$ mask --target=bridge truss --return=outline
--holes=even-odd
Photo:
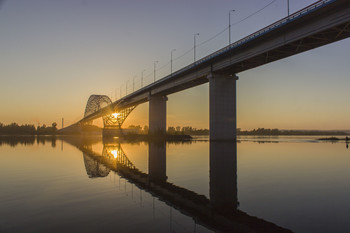
[[[105,115],[102,117],[105,129],[106,128],[121,128],[122,125],[128,116],[136,107],[136,105],[130,107],[124,108],[120,110],[116,110],[111,107],[110,111],[114,113],[107,115]],[[99,111],[103,108],[107,106],[111,106],[112,101],[111,100],[108,96],[104,95],[91,95],[88,100],[86,106],[85,110],[84,117],[86,117],[94,113]],[[92,120],[86,123],[88,124],[92,124]]]

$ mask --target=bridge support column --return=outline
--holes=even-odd
[[[210,99],[209,103],[210,115],[210,140],[220,140],[227,141],[236,139],[236,129],[237,125],[236,116],[236,80],[238,80],[238,76],[225,76],[212,73],[208,76],[209,82],[209,91]]]
[[[237,187],[237,146],[236,141],[232,142],[229,142],[210,142],[210,201],[212,208],[220,212],[232,212],[236,210],[238,206]]]
[[[148,164],[149,172],[148,170],[149,176],[149,181],[158,182],[164,182],[167,180],[166,171],[166,143],[164,140],[157,142],[149,142],[149,157]]]
[[[156,136],[165,136],[166,132],[166,101],[169,99],[165,96],[161,96],[155,95],[157,96],[150,96],[149,99],[149,134]]]

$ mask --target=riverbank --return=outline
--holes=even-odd
[[[350,138],[346,136],[345,138],[330,137],[324,138],[319,138],[318,140],[334,141],[344,141],[349,142],[350,140]]]

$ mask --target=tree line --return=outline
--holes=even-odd
[[[347,133],[339,131],[331,131],[311,130],[280,130],[276,128],[274,129],[269,129],[261,128],[255,129],[248,131],[249,130],[242,131],[242,130],[238,128],[237,131],[237,135],[270,135],[274,136],[281,135],[298,135],[298,136],[302,135],[306,135],[310,136],[315,135],[347,135]]]
[[[186,126],[182,127],[178,126],[174,127],[170,126],[167,131],[168,134],[177,134],[194,135],[209,135],[209,129],[200,129],[194,128],[190,126]]]
[[[209,129],[200,129],[194,128],[190,126],[186,126],[182,127],[178,126],[174,127],[175,126],[169,126],[167,130],[167,134],[172,135],[209,135]],[[148,134],[149,128],[146,124],[144,127],[143,127],[139,125],[129,125],[127,128],[127,129],[136,131],[135,132],[135,133]]]
[[[282,135],[280,136],[287,135],[310,135],[308,136],[317,135],[347,135],[347,132],[335,131],[310,130],[280,130],[276,128],[272,129],[268,128],[259,128],[251,130],[242,130],[239,128],[237,128],[237,135],[268,135],[275,136]],[[188,135],[209,135],[209,129],[199,129],[189,126],[179,127],[181,126],[169,126],[167,130],[167,134],[172,135],[179,135],[183,134]],[[140,125],[134,126],[136,125],[131,125],[127,128],[132,129],[136,129],[139,133],[143,133],[148,134],[148,126],[141,127]]]
[[[57,123],[53,122],[51,126],[46,126],[45,124],[36,128],[34,125],[29,124],[19,125],[16,123],[12,123],[7,125],[0,123],[0,135],[55,135],[57,132]]]
[[[0,135],[57,135],[57,124],[58,123],[54,122],[49,126],[44,125],[36,127],[30,124],[19,125],[16,123],[12,123],[7,125],[0,123]],[[275,135],[273,136],[282,135],[347,135],[347,133],[339,131],[324,131],[308,130],[289,130],[269,129],[261,128],[250,130],[241,130],[239,127],[237,130],[237,135]],[[179,127],[181,126],[169,126],[167,130],[167,134],[172,135],[209,135],[209,129],[199,129],[189,126]],[[135,131],[135,133],[148,134],[149,129],[146,124],[143,128],[139,125],[131,125],[127,128]]]

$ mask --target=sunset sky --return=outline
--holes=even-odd
[[[12,122],[51,125],[55,120],[61,128],[61,120],[64,116],[66,126],[75,122],[83,117],[86,103],[91,94],[106,94],[114,100],[125,94],[126,82],[130,93],[135,79],[135,89],[140,88],[140,76],[144,69],[145,85],[153,81],[153,64],[157,59],[157,80],[170,73],[170,51],[175,48],[173,70],[179,69],[193,61],[193,51],[181,56],[193,48],[193,39],[195,32],[200,34],[197,38],[197,59],[228,45],[228,13],[232,8],[236,11],[231,14],[232,32],[232,41],[238,40],[287,15],[287,0],[220,0],[216,1],[202,0],[147,0],[6,0],[0,2],[0,122],[7,124]],[[237,82],[238,126],[243,129],[251,129],[260,127],[286,129],[350,129],[350,110],[349,106],[350,92],[350,38],[342,41],[237,74],[240,78]],[[168,96],[168,126],[191,126],[201,128],[209,128],[209,100],[208,83],[182,92]],[[137,107],[124,124],[148,124],[148,102]],[[290,13],[294,12],[314,2],[313,0],[290,0]],[[242,22],[236,23],[266,6],[267,7]],[[224,32],[207,43],[201,44],[222,31]]]

